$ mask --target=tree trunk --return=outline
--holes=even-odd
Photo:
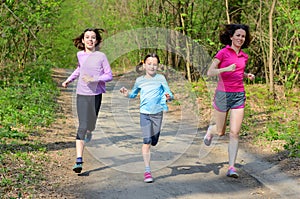
[[[226,12],[227,19],[227,23],[230,24],[230,18],[229,11],[228,0],[225,0]]]
[[[261,47],[262,59],[264,66],[264,70],[266,82],[266,84],[269,84],[268,70],[267,65],[267,56],[265,52],[265,47],[263,43],[263,39],[262,34],[263,36],[262,20],[262,0],[260,0],[259,18],[259,28],[258,26],[259,32],[259,42]]]
[[[276,2],[276,0],[273,0],[269,15],[269,35],[270,41],[269,39],[270,44],[269,49],[269,60],[268,64],[269,68],[269,78],[270,82],[269,87],[270,94],[275,97],[274,94],[274,80],[273,63],[273,35],[272,18]]]

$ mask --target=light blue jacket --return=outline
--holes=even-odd
[[[158,113],[162,111],[167,111],[168,107],[166,103],[166,98],[165,94],[167,93],[170,95],[171,99],[175,99],[172,93],[164,76],[160,74],[156,74],[154,77],[150,78],[145,78],[145,76],[138,77],[128,97],[131,98],[135,98],[138,94],[140,91],[140,113],[149,114],[154,114]]]

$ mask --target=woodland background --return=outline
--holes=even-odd
[[[51,124],[57,117],[57,108],[56,98],[60,93],[51,77],[52,68],[76,68],[76,62],[75,57],[77,50],[72,44],[72,40],[88,27],[104,28],[108,32],[103,34],[104,39],[127,30],[149,27],[156,27],[174,30],[191,39],[183,41],[172,40],[173,44],[179,43],[184,54],[180,56],[166,50],[153,49],[159,54],[164,65],[170,66],[178,72],[183,72],[190,85],[190,92],[196,93],[199,98],[204,97],[205,66],[196,65],[193,43],[202,46],[208,54],[208,63],[213,56],[222,46],[219,42],[219,34],[221,25],[231,23],[242,23],[250,26],[252,41],[249,48],[245,49],[250,58],[246,69],[257,76],[254,83],[246,82],[246,87],[249,91],[248,97],[252,100],[253,106],[246,107],[245,123],[243,127],[242,135],[246,136],[246,132],[253,131],[252,137],[254,142],[258,139],[262,139],[268,142],[281,142],[274,150],[278,152],[285,151],[288,158],[300,158],[299,117],[299,71],[300,43],[299,39],[300,27],[300,5],[298,0],[146,0],[140,1],[132,0],[4,0],[0,3],[0,139],[1,187],[0,195],[6,192],[30,176],[26,183],[37,183],[39,179],[38,173],[42,170],[42,164],[31,164],[47,159],[47,147],[36,138],[45,133],[43,129]],[[150,49],[139,49],[123,55],[111,64],[114,73],[120,74],[133,69]],[[25,164],[27,169],[21,166],[11,166]],[[18,171],[16,176],[14,171]]]

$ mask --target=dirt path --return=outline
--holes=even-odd
[[[132,87],[136,74],[129,73],[122,77],[118,78],[107,84],[107,92],[104,96],[96,130],[93,135],[93,141],[88,144],[84,154],[84,168],[82,174],[76,175],[71,169],[75,159],[75,149],[74,138],[77,125],[74,104],[69,102],[74,102],[74,86],[67,89],[62,89],[62,95],[59,100],[63,105],[63,112],[68,119],[66,124],[63,117],[57,124],[56,134],[60,136],[62,142],[57,141],[57,146],[53,148],[52,157],[57,159],[57,163],[52,167],[54,171],[51,179],[56,193],[56,197],[96,199],[101,198],[140,199],[155,198],[159,199],[184,198],[190,199],[207,198],[293,198],[299,197],[299,181],[289,178],[276,167],[241,149],[237,159],[240,178],[236,179],[225,177],[228,162],[227,151],[228,136],[221,139],[215,139],[211,147],[205,147],[202,141],[204,134],[204,128],[200,127],[198,119],[188,108],[186,104],[179,106],[170,106],[170,111],[164,115],[163,130],[158,146],[152,149],[151,166],[155,182],[150,184],[143,183],[143,162],[140,154],[141,140],[139,134],[138,100],[129,100],[118,93],[120,86]],[[56,77],[60,82],[69,75],[63,70],[56,70]]]

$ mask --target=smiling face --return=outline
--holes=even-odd
[[[148,57],[145,62],[143,66],[146,71],[146,76],[151,77],[155,76],[158,66],[158,59],[154,57]]]
[[[85,51],[87,52],[91,52],[95,51],[95,46],[96,46],[98,42],[96,38],[96,33],[93,31],[86,31],[84,34],[84,36],[82,40],[82,42],[85,46]]]
[[[231,47],[239,49],[241,48],[245,41],[246,33],[246,31],[242,29],[239,29],[235,30],[235,31],[232,37],[229,38],[233,41],[232,42]]]

